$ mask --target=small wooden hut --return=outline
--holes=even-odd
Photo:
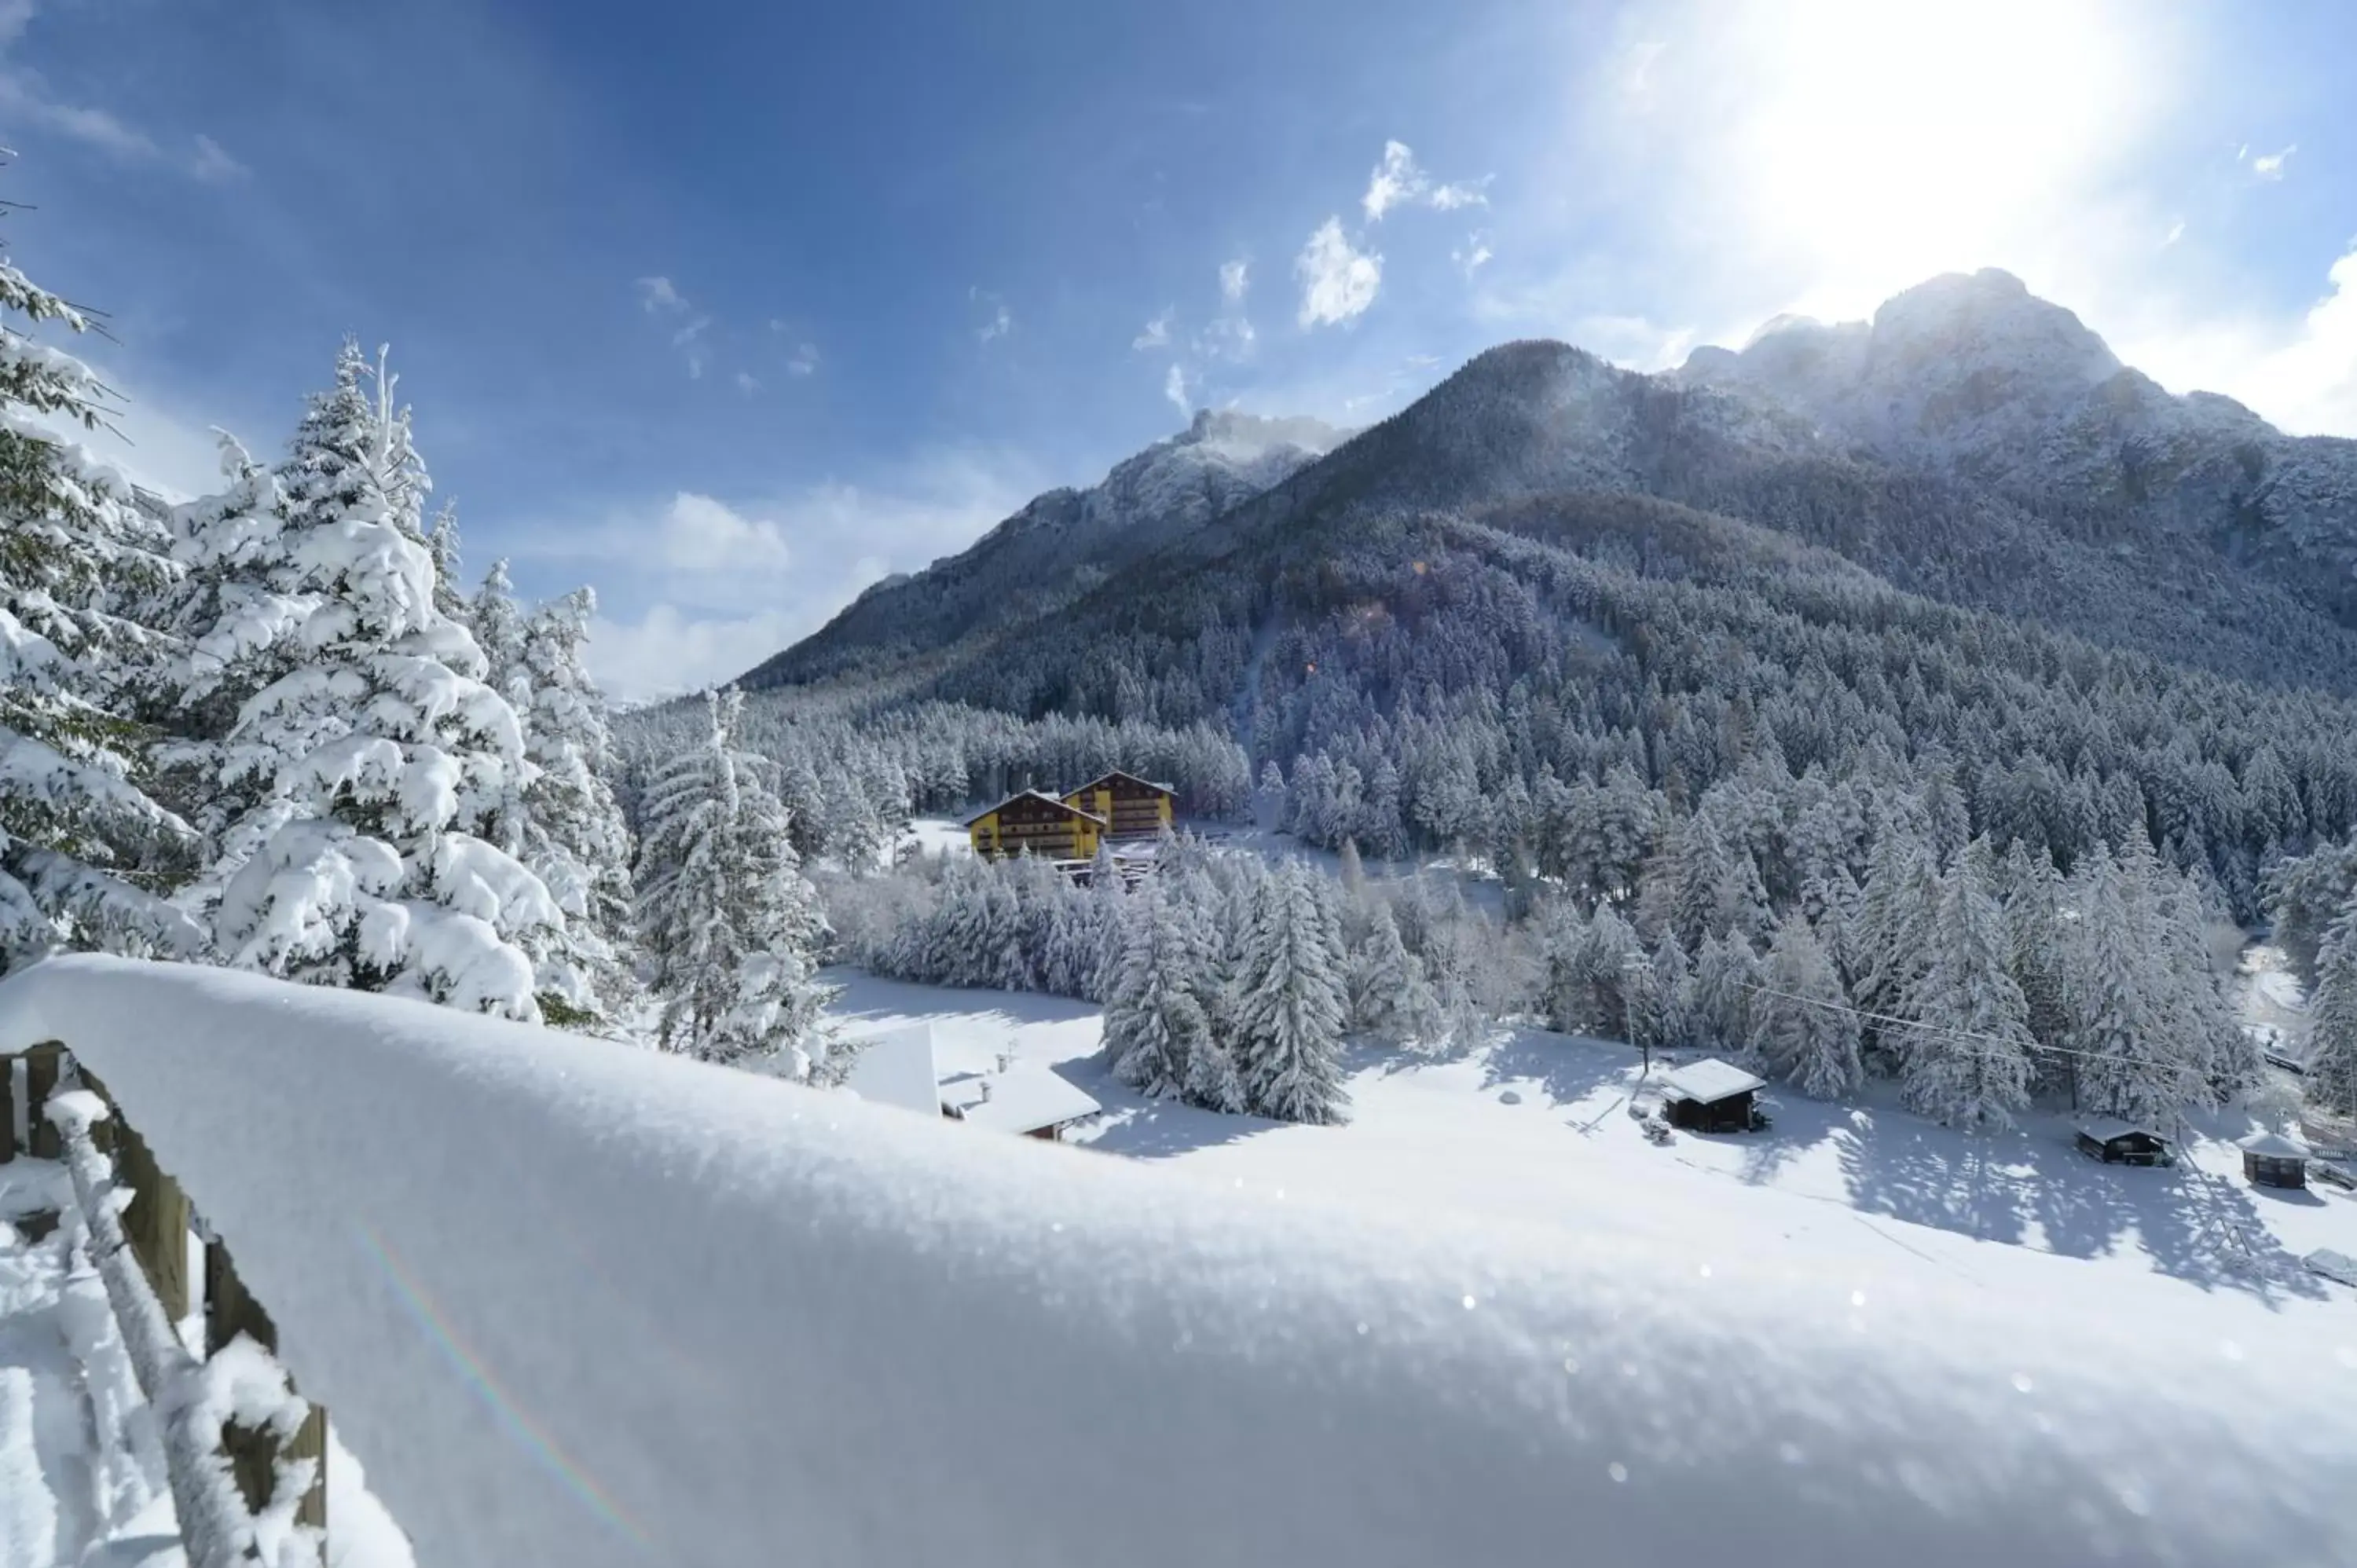
[[[2168,1138],[2147,1127],[2117,1119],[2093,1118],[2080,1122],[2075,1128],[2075,1146],[2083,1153],[2104,1163],[2147,1166],[2172,1164]]]
[[[1695,1132],[1737,1133],[1751,1131],[1757,1121],[1755,1096],[1766,1084],[1762,1079],[1717,1058],[1704,1058],[1670,1071],[1660,1079],[1665,1117],[1672,1125]]]
[[[941,1082],[938,1092],[943,1115],[967,1123],[1045,1141],[1060,1141],[1065,1129],[1103,1111],[1103,1105],[1084,1090],[1044,1067],[1019,1063],[994,1074],[961,1073]]]
[[[1174,821],[1175,791],[1169,785],[1146,780],[1116,769],[1063,795],[1064,803],[1101,817],[1107,824],[1106,836],[1115,840],[1155,837]]]
[[[2311,1152],[2298,1139],[2278,1132],[2258,1132],[2239,1140],[2246,1179],[2255,1185],[2303,1190],[2307,1184],[2307,1164]]]
[[[1036,856],[1055,861],[1085,861],[1093,857],[1107,823],[1104,817],[1037,789],[1019,791],[965,822],[974,852],[995,859],[1028,851]]]

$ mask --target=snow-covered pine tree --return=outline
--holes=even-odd
[[[1226,1053],[1213,1038],[1200,990],[1211,962],[1191,915],[1173,898],[1171,884],[1155,875],[1126,898],[1120,964],[1103,1014],[1103,1054],[1117,1079],[1151,1097],[1194,1099],[1197,1091],[1224,1076]],[[1214,1100],[1212,1109],[1235,1109]]]
[[[195,957],[204,932],[165,899],[195,868],[199,838],[190,825],[154,797],[146,733],[135,714],[156,703],[152,685],[160,641],[148,630],[176,575],[164,531],[142,512],[123,478],[37,422],[44,414],[93,428],[101,422],[105,391],[84,364],[29,336],[46,321],[78,333],[90,328],[87,317],[6,262],[0,262],[0,973],[56,945]]]
[[[1650,1052],[1684,1047],[1692,1037],[1694,1004],[1692,966],[1674,930],[1665,929],[1652,956],[1638,973],[1629,997],[1629,1024],[1631,1041]]]
[[[1237,1069],[1248,1110],[1287,1122],[1330,1123],[1344,1121],[1348,1097],[1342,1084],[1340,1046],[1346,1003],[1339,936],[1329,914],[1321,908],[1306,866],[1289,860],[1262,885],[1237,992]]]
[[[1406,951],[1394,914],[1387,898],[1372,900],[1365,935],[1352,955],[1351,972],[1351,1027],[1395,1045],[1435,1045],[1442,1029],[1438,999],[1426,976],[1422,960]]]
[[[787,1055],[796,1078],[827,1077],[825,1057],[811,1050],[828,991],[814,979],[814,956],[826,927],[791,842],[784,808],[774,792],[774,763],[737,745],[742,695],[734,688],[707,694],[708,733],[705,743],[669,760],[648,790],[640,891],[640,921],[662,1006],[661,1037],[665,1048],[713,1061],[737,1063]]]
[[[2002,908],[2008,972],[2024,997],[2025,1021],[2037,1048],[2034,1058],[2043,1085],[2059,1090],[2070,1081],[2069,1059],[2061,1054],[2070,1047],[2071,1020],[2063,988],[2064,929],[2060,908],[2060,880],[2046,851],[2030,849],[2018,838],[2009,846],[2001,868]]]
[[[2082,1108],[2153,1124],[2166,1131],[2186,1108],[2205,1101],[2208,1088],[2190,1054],[2167,1033],[2169,980],[2158,972],[2161,956],[2149,891],[2139,868],[2152,860],[2148,845],[2124,864],[2101,844],[2073,881],[2070,899],[2079,911],[2067,957],[2065,989],[2073,1013],[2072,1045],[2077,1098]]]
[[[1893,814],[1881,824],[1869,856],[1867,875],[1850,931],[1854,963],[1860,977],[1855,992],[1860,1008],[1870,1014],[1903,1019],[1929,954],[1929,930],[1938,915],[1938,876],[1929,845]],[[1899,1047],[1888,1026],[1868,1025],[1869,1040],[1889,1052]]]
[[[564,930],[540,951],[543,1012],[554,1022],[567,1022],[564,1007],[612,1018],[627,1003],[637,986],[630,963],[632,841],[612,786],[621,768],[613,749],[605,699],[587,671],[582,652],[597,607],[593,592],[586,586],[543,604],[524,620],[522,630],[522,675],[531,693],[524,719],[526,757],[538,770],[524,787],[523,860],[541,878],[565,917]]]
[[[2306,1090],[2319,1104],[2357,1119],[2357,901],[2352,901],[2340,919],[2328,929],[2318,955],[2316,985],[2309,1010],[2305,1077]]]
[[[1931,927],[1932,950],[1912,995],[1910,1015],[1921,1026],[1897,1039],[1901,1098],[1911,1109],[1953,1127],[2009,1126],[2013,1114],[2028,1103],[2034,1043],[2029,1030],[2027,1004],[2009,970],[2002,916],[1983,883],[1981,854],[1958,854],[1943,883],[1938,919]]]
[[[1796,911],[1788,914],[1772,939],[1760,987],[1751,1001],[1752,1047],[1768,1069],[1813,1098],[1835,1099],[1855,1090],[1863,1078],[1857,1021],[1837,974],[1804,917]]]
[[[1754,990],[1764,981],[1759,961],[1747,943],[1715,935],[1705,939],[1695,957],[1691,1028],[1696,1045],[1738,1052],[1748,1047],[1753,1035],[1752,1015],[1757,1000]]]
[[[228,619],[200,632],[189,673],[192,702],[228,676],[274,676],[242,701],[217,747],[217,783],[245,812],[226,827],[207,887],[219,889],[214,944],[228,962],[315,983],[407,993],[468,1009],[536,1020],[533,968],[522,942],[564,918],[541,880],[484,835],[518,781],[531,779],[516,713],[481,680],[485,662],[469,634],[436,609],[434,564],[418,518],[428,482],[382,359],[371,368],[348,342],[330,391],[313,399],[281,472],[282,526],[250,532],[253,549],[215,559],[238,583],[213,595]]]
[[[1734,875],[1733,862],[1714,823],[1706,816],[1697,814],[1685,821],[1673,850],[1671,867],[1672,897],[1667,919],[1684,945],[1697,951],[1705,938],[1724,933],[1727,886]]]

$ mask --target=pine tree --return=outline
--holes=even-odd
[[[1747,944],[1715,935],[1705,940],[1695,956],[1691,1017],[1695,1044],[1737,1051],[1746,1049],[1753,1036],[1752,1015],[1758,1001],[1755,991],[1765,981],[1758,961]]]
[[[1631,1039],[1648,1052],[1681,1048],[1689,1043],[1693,1033],[1694,983],[1689,961],[1674,930],[1665,929],[1653,953],[1634,979],[1628,1005]]]
[[[662,1006],[661,1038],[665,1048],[721,1063],[790,1055],[799,1077],[823,1076],[823,1059],[813,1059],[816,1020],[831,993],[814,981],[814,956],[827,928],[791,843],[784,809],[774,792],[774,764],[737,746],[742,696],[734,687],[707,695],[708,734],[704,744],[670,760],[658,773],[646,797],[647,831],[641,853],[640,919]]]
[[[1772,939],[1760,989],[1751,1006],[1752,1047],[1768,1069],[1812,1097],[1831,1100],[1854,1091],[1863,1079],[1857,1021],[1836,973],[1804,918],[1797,912],[1788,914]]]
[[[255,532],[255,550],[215,557],[210,566],[238,579],[210,596],[231,618],[201,633],[188,676],[197,702],[225,674],[275,675],[244,700],[210,752],[220,759],[214,781],[244,812],[226,826],[204,892],[218,890],[214,942],[228,962],[315,983],[413,994],[466,1009],[537,1019],[533,965],[522,944],[564,918],[540,880],[490,839],[500,807],[532,774],[515,711],[481,680],[485,660],[467,631],[436,610],[435,571],[417,513],[428,484],[382,360],[371,368],[348,342],[330,391],[313,399],[281,472],[282,526]]]
[[[1671,874],[1672,901],[1668,919],[1684,946],[1695,950],[1706,938],[1724,933],[1727,887],[1735,868],[1717,829],[1707,817],[1698,814],[1687,820],[1674,852]]]
[[[633,845],[611,782],[621,771],[611,741],[605,699],[587,671],[581,653],[597,605],[592,590],[582,588],[540,606],[522,627],[521,671],[530,693],[525,721],[525,755],[538,771],[525,786],[522,858],[546,886],[565,919],[562,931],[535,955],[544,1012],[555,1022],[565,1008],[612,1017],[636,990],[629,959]]]
[[[88,367],[27,335],[47,321],[79,334],[91,325],[82,314],[0,261],[0,973],[57,945],[195,957],[205,934],[165,899],[195,868],[198,832],[151,793],[156,782],[137,708],[147,706],[160,642],[147,631],[177,575],[164,532],[142,512],[127,485],[81,448],[47,433],[30,416],[46,413],[92,429],[102,422],[105,392]]]
[[[1901,1098],[1911,1109],[1953,1126],[2004,1126],[2028,1103],[2034,1043],[2029,1028],[2027,1003],[2008,971],[2007,941],[1999,911],[1983,885],[1979,856],[1960,854],[1944,881],[1939,918],[1932,929],[1933,945],[1910,1012],[1923,1027],[1907,1033],[1899,1044]]]
[[[1103,1051],[1116,1079],[1148,1096],[1191,1099],[1207,1084],[1220,1079],[1226,1054],[1213,1038],[1200,990],[1211,961],[1194,923],[1170,896],[1170,884],[1153,876],[1128,898],[1120,965],[1103,1015]]]
[[[1352,955],[1350,987],[1351,1028],[1397,1045],[1434,1044],[1441,1030],[1438,998],[1426,977],[1422,961],[1405,950],[1395,917],[1388,901],[1377,900],[1368,918],[1366,933]]]
[[[2329,929],[2319,953],[2317,983],[2310,1007],[2305,1079],[2308,1091],[2319,1104],[2357,1118],[2357,902],[2352,902],[2341,918]]]
[[[1342,1086],[1340,1047],[1346,1001],[1337,932],[1329,916],[1320,908],[1307,869],[1289,861],[1261,887],[1238,992],[1238,1072],[1247,1109],[1283,1121],[1324,1123],[1344,1121],[1348,1097]]]

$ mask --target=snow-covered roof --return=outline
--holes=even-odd
[[[1764,1079],[1718,1058],[1711,1058],[1694,1062],[1664,1074],[1659,1081],[1663,1092],[1670,1098],[1708,1104],[1766,1087]]]
[[[1060,1075],[1042,1066],[1018,1063],[1000,1073],[961,1074],[939,1084],[940,1107],[969,1122],[1015,1133],[1026,1133],[1071,1122],[1102,1111],[1101,1102]]]
[[[440,1568],[773,1562],[1062,1568],[1114,1557],[1125,1566],[1562,1563],[1567,1541],[1596,1561],[1887,1564],[1899,1541],[1916,1568],[2075,1568],[2087,1563],[2357,1563],[2348,1479],[2357,1420],[2332,1348],[2349,1338],[2342,1303],[2267,1306],[2156,1281],[2125,1335],[2086,1264],[2001,1249],[2052,1293],[1963,1285],[1896,1245],[1857,1251],[1833,1284],[1771,1240],[1722,1229],[1709,1253],[1605,1223],[1579,1239],[1479,1210],[1278,1200],[1181,1167],[949,1130],[847,1097],[656,1051],[392,997],[290,984],[224,969],[68,956],[0,981],[0,1052],[64,1038],[195,1201],[280,1329],[286,1366],[321,1402],[423,1562]],[[1138,1479],[1221,1506],[1138,1511]],[[2268,1342],[2232,1361],[2215,1348],[2262,1311]],[[1658,1178],[1719,1204],[1724,1182],[1670,1165]],[[2133,1406],[2133,1421],[2075,1418]]]
[[[1092,789],[1114,780],[1119,779],[1143,785],[1149,789],[1175,796],[1175,787],[1166,782],[1150,780],[1121,769],[1113,769],[1068,792],[1077,794]]]
[[[2309,1157],[2311,1152],[2305,1144],[2280,1132],[2262,1130],[2237,1140],[2237,1146],[2244,1152],[2267,1158],[2303,1159]]]
[[[2145,1125],[2115,1118],[2090,1117],[2075,1122],[2075,1131],[2099,1143],[2107,1144],[2121,1137],[2139,1134],[2160,1143],[2169,1142],[2167,1135]]]
[[[936,1117],[941,1113],[931,1025],[923,1022],[908,1027],[850,1037],[860,1047],[844,1086],[867,1101],[898,1106]]]
[[[1102,826],[1106,820],[1098,814],[1072,805],[1058,797],[1036,788],[1014,792],[995,804],[964,820],[963,825],[970,827],[1017,800],[1028,798],[1044,801],[1066,812],[1084,818]]]

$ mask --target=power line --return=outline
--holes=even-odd
[[[1921,1034],[1943,1035],[1954,1038],[1983,1042],[2005,1047],[2004,1055],[2010,1057],[2022,1054],[2018,1043],[1999,1036],[1867,1011],[1851,1004],[1835,1003],[1738,981],[1741,989],[1849,1015],[1866,1021]],[[2030,1048],[2040,1054],[2129,1065],[2157,1067],[2169,1065],[2148,1058],[2118,1056],[2047,1045],[2032,1040]],[[1994,1058],[1999,1053],[1984,1051],[1973,1054]]]

